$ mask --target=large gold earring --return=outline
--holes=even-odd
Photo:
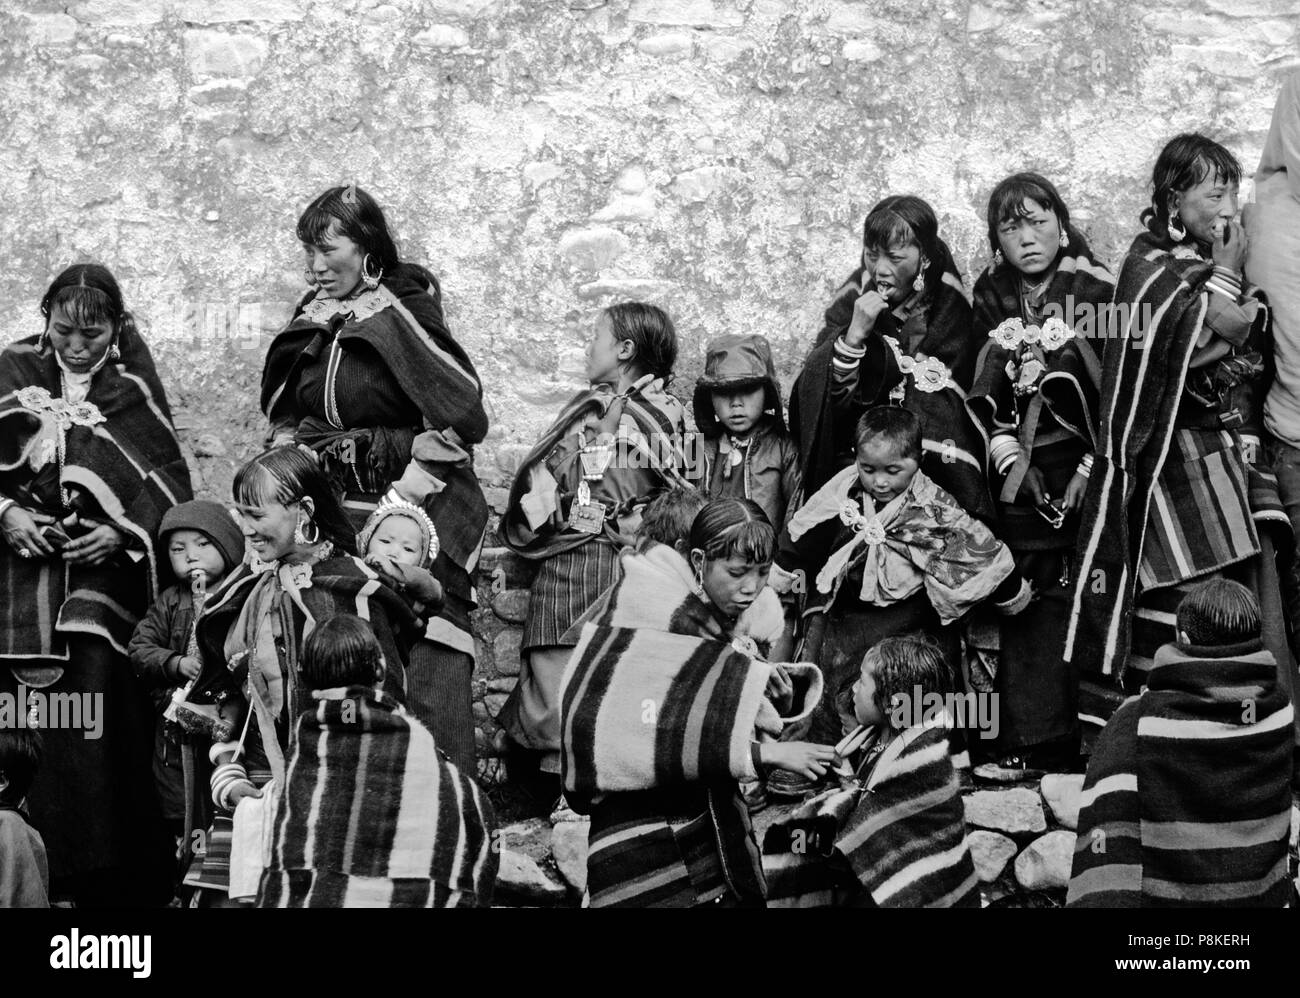
[[[121,354],[117,339],[115,338],[112,342],[109,348],[108,353],[109,361],[116,362],[120,360]]]
[[[377,273],[372,275],[370,272],[371,256],[368,252],[363,258],[362,269],[362,280],[368,290],[374,290],[378,287],[383,276],[383,271],[382,267],[376,267]]]
[[[1178,223],[1178,217],[1177,213],[1172,213],[1167,224],[1167,230],[1170,237],[1175,243],[1180,243],[1186,239],[1187,233],[1186,229]]]

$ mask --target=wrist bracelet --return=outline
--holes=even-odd
[[[761,777],[764,768],[764,764],[761,757],[761,747],[759,742],[755,741],[751,743],[751,758],[756,774]]]
[[[5,513],[13,506],[18,505],[17,500],[10,498],[0,498],[0,519],[2,519]]]

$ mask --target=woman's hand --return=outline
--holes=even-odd
[[[228,799],[232,813],[236,809],[240,801],[245,797],[258,798],[263,797],[263,792],[250,782],[243,781],[238,783],[229,791]]]
[[[55,550],[41,534],[40,529],[56,522],[54,518],[42,513],[28,510],[18,505],[10,505],[0,519],[0,524],[6,541],[16,554],[22,555],[25,550],[31,556],[49,557],[55,555]]]
[[[794,688],[786,670],[779,665],[773,665],[765,690],[765,694],[781,716],[788,715],[793,704]]]
[[[853,348],[859,347],[874,328],[875,323],[880,314],[888,309],[888,300],[877,291],[873,289],[864,293],[855,301],[851,323],[844,336],[846,344]]]
[[[366,564],[373,568],[390,587],[407,598],[412,604],[417,614],[423,613],[427,606],[431,606],[435,609],[441,607],[444,600],[444,591],[440,582],[427,570],[414,566],[400,564],[383,555],[367,555],[364,560]]]
[[[793,742],[762,742],[759,749],[760,757],[763,763],[804,777],[811,780],[823,776],[834,759],[835,753],[833,747],[807,742]]]
[[[1028,499],[1036,506],[1045,506],[1049,500],[1043,474],[1038,468],[1031,466],[1023,479],[1018,492],[1018,499]]]
[[[1247,237],[1243,226],[1234,218],[1216,227],[1216,233],[1212,245],[1212,256],[1215,266],[1224,266],[1238,275],[1242,274],[1247,251]]]
[[[63,547],[63,558],[70,564],[92,566],[96,566],[106,561],[125,545],[125,536],[115,527],[108,524],[100,524],[88,533],[70,541]]]
[[[1072,477],[1067,487],[1063,500],[1062,511],[1068,514],[1081,511],[1086,493],[1088,478],[1076,472]]]

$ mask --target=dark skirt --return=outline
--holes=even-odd
[[[411,650],[407,672],[406,707],[432,733],[435,744],[466,776],[475,776],[475,745],[472,709],[472,677],[475,661],[467,654],[428,640],[420,640]]]
[[[1013,618],[1000,618],[1000,639],[994,688],[998,696],[999,726],[995,749],[1001,754],[1059,739],[1078,738],[1078,669],[1064,662],[1064,638],[1068,627],[1073,593],[1066,571],[1072,569],[1073,551],[1064,549],[1023,552],[1017,559],[1017,568],[1039,595],[1026,609]]]
[[[541,563],[530,592],[529,606],[522,639],[522,648],[525,652],[533,648],[561,645],[564,633],[622,576],[618,553],[613,543],[602,537],[598,537],[580,547],[554,555]]]
[[[71,694],[84,705],[83,693],[91,693],[96,725],[88,727],[83,710],[82,728],[56,727],[53,717],[42,732],[44,755],[28,799],[32,823],[41,834],[48,852],[52,895],[72,896],[82,906],[164,905],[171,899],[175,848],[162,819],[152,775],[154,720],[150,702],[136,681],[129,663],[99,637],[73,634],[69,638],[70,656],[61,679],[38,692],[48,697],[64,693],[63,703],[72,703]],[[49,663],[8,661],[0,669],[0,693],[17,696],[19,683],[9,667]]]

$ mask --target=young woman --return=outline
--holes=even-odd
[[[500,532],[507,545],[524,557],[541,562],[531,593],[521,652],[523,660],[520,680],[498,720],[517,746],[537,753],[542,772],[559,773],[559,684],[572,648],[563,635],[619,577],[619,552],[632,544],[644,506],[655,491],[685,483],[684,408],[665,388],[677,356],[677,336],[670,318],[655,306],[634,302],[610,306],[599,314],[587,353],[587,374],[592,387],[573,398],[525,459],[514,482]]]
[[[561,687],[565,798],[575,810],[591,814],[588,884],[592,907],[621,906],[687,907],[707,903],[762,906],[765,894],[762,865],[738,781],[755,779],[763,768],[779,768],[812,779],[824,774],[834,749],[801,741],[775,741],[785,723],[804,717],[821,696],[820,675],[813,666],[773,666],[758,659],[755,641],[738,622],[764,589],[776,535],[761,510],[749,499],[712,500],[695,518],[690,534],[689,562],[667,545],[652,545],[645,553],[624,557],[624,575],[600,616],[584,626]]]
[[[803,495],[811,495],[854,459],[854,430],[861,415],[871,406],[893,402],[915,411],[923,419],[926,455],[921,469],[971,513],[988,521],[993,513],[980,459],[980,438],[963,405],[983,339],[971,331],[971,312],[952,253],[938,234],[938,222],[931,206],[915,195],[888,196],[874,207],[864,223],[862,260],[827,310],[825,324],[791,392],[790,427],[803,458]]]
[[[233,494],[245,537],[262,566],[243,566],[209,597],[197,629],[204,669],[189,699],[226,701],[234,706],[231,739],[214,745],[210,756],[215,766],[211,788],[214,802],[227,816],[244,796],[261,796],[261,787],[272,780],[282,789],[294,721],[313,703],[302,679],[300,657],[304,639],[320,624],[340,613],[354,613],[368,621],[382,650],[386,673],[376,685],[379,691],[399,704],[404,701],[409,648],[422,632],[418,601],[434,591],[432,575],[420,569],[387,563],[393,574],[383,576],[355,555],[355,533],[319,464],[296,446],[274,448],[248,462],[235,476]],[[187,882],[198,887],[227,888],[229,871],[218,860],[222,850],[209,848],[203,870],[192,870]],[[213,830],[217,838],[231,834],[228,817]],[[408,604],[393,587],[401,587],[417,605]]]
[[[1093,256],[1084,237],[1070,223],[1069,210],[1053,183],[1035,173],[1019,173],[1005,179],[991,193],[987,211],[988,236],[994,259],[975,282],[974,328],[985,340],[967,407],[985,436],[989,478],[995,498],[998,532],[1015,554],[1018,568],[1039,596],[1013,623],[992,621],[973,632],[968,643],[991,673],[1001,706],[1000,734],[996,746],[1006,765],[1061,766],[1076,762],[1078,749],[1078,678],[1063,663],[1059,649],[1068,621],[1075,538],[1095,443],[1103,339],[1099,337],[1114,289],[1113,277]]]
[[[97,264],[78,264],[59,273],[40,302],[45,331],[7,347],[0,356],[0,519],[5,541],[0,552],[0,692],[10,698],[25,689],[60,698],[100,697],[102,737],[87,737],[88,732],[51,726],[44,731],[46,759],[30,795],[31,815],[48,848],[54,897],[72,897],[79,906],[165,904],[171,896],[169,844],[151,785],[151,712],[127,660],[127,642],[157,594],[154,536],[168,508],[191,497],[190,479],[154,363],[110,271]]]
[[[1240,164],[1226,148],[1200,134],[1182,134],[1169,141],[1159,155],[1153,173],[1153,200],[1119,273],[1104,365],[1098,444],[1084,501],[1072,611],[1066,636],[1065,657],[1087,672],[1124,676],[1136,687],[1146,678],[1156,648],[1174,639],[1170,616],[1193,581],[1216,573],[1235,577],[1253,590],[1264,611],[1264,643],[1289,677],[1294,671],[1279,591],[1273,532],[1290,544],[1289,524],[1277,498],[1276,481],[1254,472],[1260,389],[1270,355],[1268,310],[1241,281],[1247,239],[1236,217]]]
[[[426,640],[413,650],[408,679],[411,709],[432,731],[440,747],[464,763],[474,756],[471,684],[475,653],[468,618],[475,604],[471,579],[487,524],[488,507],[473,471],[472,449],[488,431],[481,385],[468,355],[446,328],[438,280],[425,268],[401,260],[382,210],[368,192],[352,186],[330,188],[314,200],[298,219],[297,235],[304,249],[309,292],[269,349],[262,377],[262,407],[271,423],[270,445],[296,444],[316,454],[355,531],[360,529],[391,486],[399,497],[422,506],[437,530],[441,546],[433,570],[447,594],[443,605],[427,626]]]

